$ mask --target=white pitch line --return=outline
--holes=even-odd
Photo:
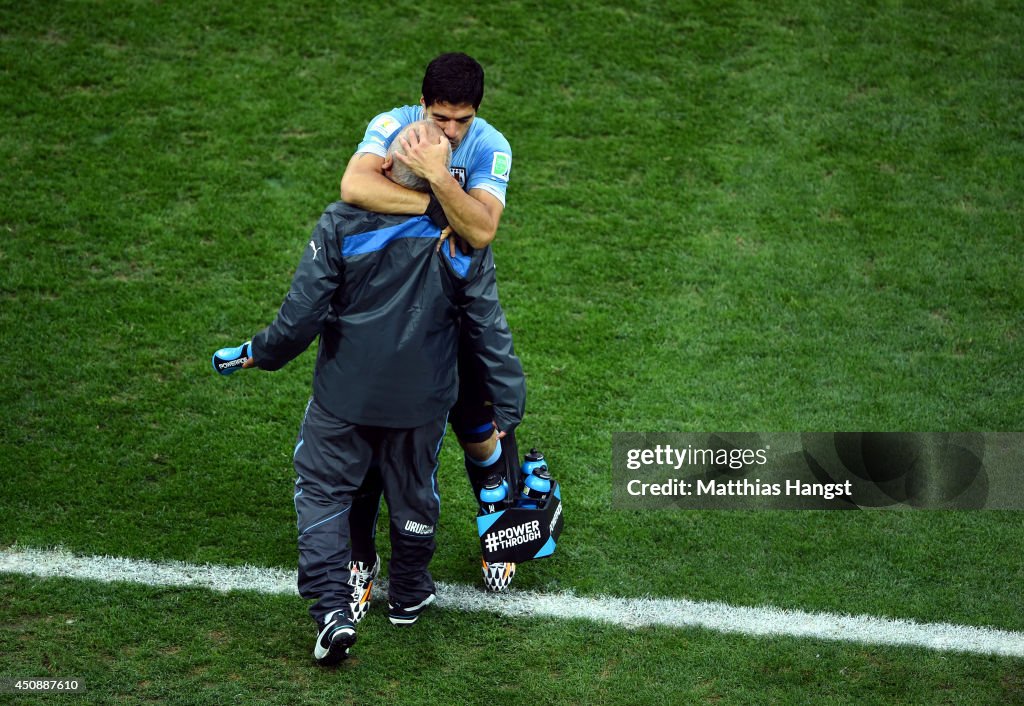
[[[438,582],[437,606],[451,610],[491,612],[513,617],[545,617],[596,621],[628,628],[663,626],[673,628],[702,628],[720,632],[759,636],[787,636],[869,644],[924,647],[930,650],[1024,657],[1024,633],[989,628],[940,623],[925,623],[876,617],[803,612],[766,607],[738,607],[720,603],[661,598],[580,597],[570,593],[543,593],[513,590],[500,594],[486,593],[472,586]],[[13,549],[0,551],[0,573],[92,580],[208,589],[223,592],[235,590],[272,594],[297,595],[295,571],[245,566],[236,567],[164,562],[108,557],[81,557],[62,550]],[[384,586],[379,582],[374,592],[383,592]]]

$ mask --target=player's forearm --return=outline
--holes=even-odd
[[[351,175],[347,173],[341,179],[341,197],[343,201],[363,209],[380,213],[417,215],[425,212],[429,199],[426,194],[408,189],[396,184],[381,174],[359,174]]]
[[[463,190],[451,175],[446,173],[436,179],[430,179],[431,189],[443,208],[452,229],[475,249],[486,247],[494,240],[498,225],[497,221],[483,203]]]
[[[273,371],[281,368],[309,347],[319,330],[311,330],[290,326],[282,326],[276,319],[272,324],[254,336],[251,350],[255,366],[265,370]]]

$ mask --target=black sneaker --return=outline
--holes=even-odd
[[[393,603],[389,601],[389,620],[394,625],[411,625],[416,622],[419,616],[435,599],[435,594],[431,593],[423,600],[418,603],[414,604]]]
[[[356,632],[355,627],[343,610],[335,610],[328,614],[317,638],[313,654],[318,666],[334,666],[348,657],[349,649],[356,641]]]

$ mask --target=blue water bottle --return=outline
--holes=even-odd
[[[519,505],[524,508],[535,509],[546,500],[551,491],[552,481],[546,461],[542,453],[534,448],[525,456],[522,468],[524,483]]]
[[[489,475],[485,480],[479,494],[481,509],[486,515],[495,512],[503,507],[506,498],[508,494],[508,485],[501,474],[496,472]]]
[[[547,463],[542,453],[535,448],[531,448],[530,452],[525,456],[522,466],[522,473],[524,478],[540,468],[547,470]]]

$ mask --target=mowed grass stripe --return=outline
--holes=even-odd
[[[472,586],[437,582],[439,608],[472,612],[490,612],[516,617],[548,617],[575,620],[593,620],[629,628],[652,627],[693,628],[766,637],[783,636],[895,646],[913,646],[942,651],[1024,657],[1024,633],[989,628],[940,623],[921,623],[863,615],[857,616],[785,610],[768,607],[738,607],[722,603],[659,598],[580,597],[569,593],[544,593],[513,590],[503,594],[488,594]],[[282,569],[241,566],[200,565],[97,556],[78,557],[64,550],[12,549],[0,553],[0,572],[24,575],[208,589],[223,592],[235,590],[274,594],[297,594],[295,572]],[[380,581],[375,588],[378,600],[385,597],[386,582]]]

